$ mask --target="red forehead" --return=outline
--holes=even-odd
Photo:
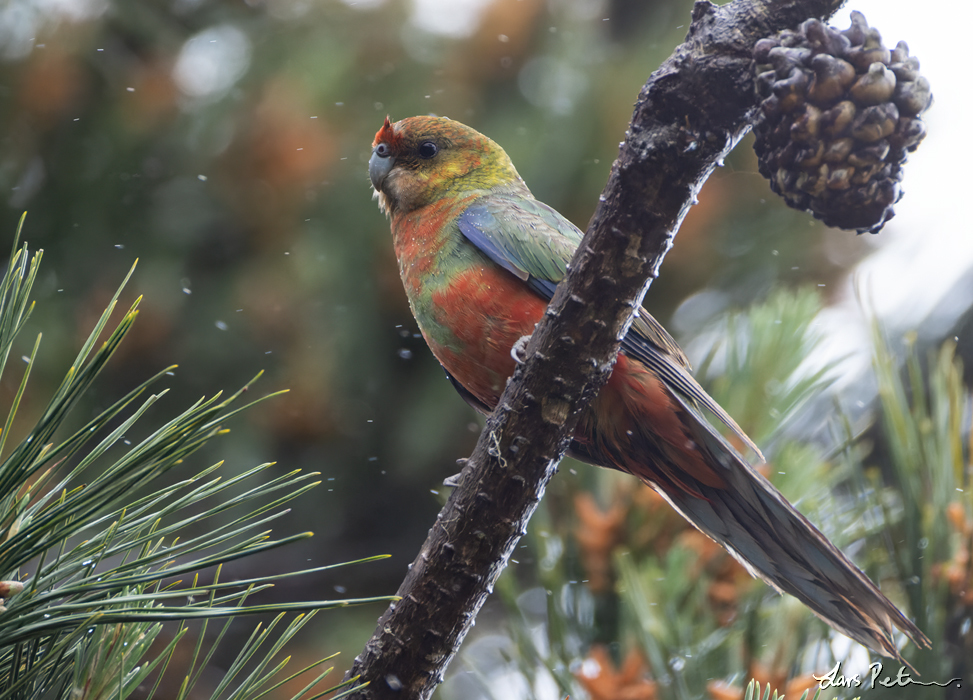
[[[382,126],[376,134],[372,145],[374,146],[381,142],[386,143],[394,149],[399,145],[403,138],[397,131],[395,127],[391,121],[387,115]]]

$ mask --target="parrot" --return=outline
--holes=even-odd
[[[584,233],[550,206],[535,199],[504,150],[494,141],[462,123],[444,117],[416,116],[392,123],[388,116],[374,138],[367,171],[380,209],[390,221],[394,250],[408,301],[422,336],[460,395],[476,410],[486,415],[494,409],[519,360],[517,353],[539,322]],[[930,640],[891,601],[722,436],[705,416],[707,410],[763,459],[757,447],[692,376],[689,360],[671,336],[644,308],[640,308],[623,340],[609,378],[581,416],[567,454],[584,462],[629,473],[653,488],[693,526],[722,546],[752,574],[778,591],[796,597],[833,628],[874,651],[904,662],[893,637],[897,627],[919,647],[930,647]]]

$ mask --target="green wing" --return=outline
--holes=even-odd
[[[460,216],[457,223],[461,233],[490,259],[522,280],[543,298],[550,300],[557,284],[566,274],[567,266],[584,235],[579,229],[549,206],[532,198],[492,195],[480,199]],[[691,375],[688,359],[667,331],[644,308],[640,310],[622,343],[622,349],[628,356],[638,359],[663,379],[669,387],[690,400],[695,406],[704,408],[712,413],[760,456],[760,451],[732,419],[702,388]]]
[[[526,282],[543,297],[550,299],[558,282],[565,276],[567,265],[581,241],[583,235],[580,230],[550,207],[534,199],[505,197],[496,195],[482,199],[468,208],[458,219],[458,225],[463,235],[492,260]]]

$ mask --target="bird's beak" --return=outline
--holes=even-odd
[[[368,169],[371,182],[376,191],[381,191],[383,183],[394,165],[395,160],[391,153],[391,150],[385,142],[377,144],[374,148],[369,161],[369,165]]]

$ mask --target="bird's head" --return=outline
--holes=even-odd
[[[463,195],[480,190],[490,190],[520,179],[513,165],[501,147],[488,138],[459,122],[440,117],[416,116],[393,123],[387,117],[375,137],[369,162],[369,176],[381,209],[388,215],[412,211],[448,195]]]

